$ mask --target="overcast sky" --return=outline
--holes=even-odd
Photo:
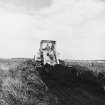
[[[33,57],[33,55],[37,52],[40,45],[40,40],[45,39],[56,40],[57,42],[57,50],[60,54],[61,57],[67,59],[93,59],[91,60],[105,59],[105,4],[104,0],[0,0],[0,57],[3,58],[24,57]]]

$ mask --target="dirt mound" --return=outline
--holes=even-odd
[[[36,71],[32,61],[31,60],[27,60],[29,61],[26,61],[19,65],[15,70],[13,69],[9,70],[7,73],[7,74],[4,79],[1,79],[0,97],[0,105],[57,105],[57,100],[56,96],[53,95],[48,92],[48,89],[46,85],[41,79],[40,75],[39,75],[38,71]]]

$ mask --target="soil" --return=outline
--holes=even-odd
[[[56,67],[56,68],[58,71],[55,70],[55,67],[53,71],[49,70],[49,73],[47,69],[47,73],[46,70],[42,73],[41,74],[42,79],[46,84],[48,86],[49,92],[57,96],[58,100],[58,104],[61,105],[105,105],[105,94],[104,89],[100,86],[99,85],[101,84],[94,83],[92,82],[91,84],[91,79],[87,80],[86,82],[77,80],[74,78],[73,80],[69,79],[67,82],[67,74],[70,74],[67,72],[68,73],[64,73],[65,71],[66,70],[62,67]],[[73,66],[71,69],[74,70]],[[68,75],[69,77],[71,76],[69,75]],[[64,74],[66,75],[63,75]]]

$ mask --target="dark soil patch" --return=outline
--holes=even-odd
[[[47,72],[45,67],[43,70],[44,71],[40,73],[43,81],[45,82],[49,89],[49,92],[57,96],[58,98],[59,105],[105,105],[105,93],[103,88],[102,85],[98,79],[97,81],[97,77],[96,77],[89,71],[88,70],[84,71],[80,69],[74,67],[70,68],[60,65],[56,65],[52,70],[50,67],[49,72],[47,69]],[[48,70],[48,67],[47,68]],[[79,73],[81,74],[78,74]]]

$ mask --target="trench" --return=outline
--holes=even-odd
[[[57,96],[58,100],[58,105],[105,105],[105,94],[103,89],[102,88],[100,83],[96,82],[96,78],[92,77],[92,75],[87,73],[88,75],[83,74],[85,75],[76,76],[79,68],[71,67],[66,67],[62,65],[56,65],[53,67],[52,67],[48,65],[43,67],[40,73],[41,76],[43,81],[45,82],[49,89],[49,92]]]

